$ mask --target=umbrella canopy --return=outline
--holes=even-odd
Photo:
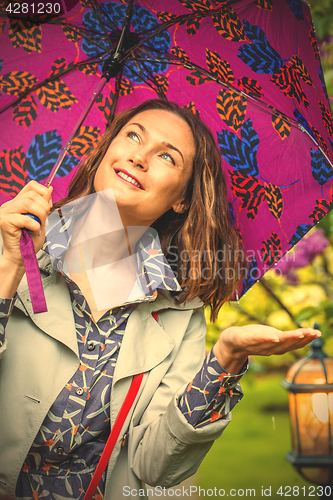
[[[27,16],[2,18],[0,87],[1,91],[0,188],[3,197],[16,194],[31,178],[41,182],[47,176],[102,73],[103,62],[114,53],[123,32],[119,61],[121,65],[120,73],[105,86],[80,130],[54,181],[56,199],[64,196],[73,168],[96,142],[115,112],[134,106],[146,99],[160,97],[174,101],[200,115],[214,133],[220,149],[228,188],[228,201],[235,226],[242,238],[251,270],[244,283],[243,293],[332,208],[333,124],[308,3],[298,0],[192,0],[137,0],[133,2],[82,0],[62,17],[55,15],[48,21]]]

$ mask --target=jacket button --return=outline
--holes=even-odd
[[[78,389],[77,387],[76,394],[79,396],[83,395],[84,391],[85,390],[81,387],[79,387]]]
[[[92,342],[91,341],[88,345],[88,349],[89,351],[93,351],[95,348],[95,344]]]
[[[63,447],[60,447],[56,448],[55,452],[60,455],[61,455],[65,452],[64,451]]]

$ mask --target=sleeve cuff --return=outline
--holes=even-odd
[[[204,426],[219,419],[224,418],[243,396],[239,381],[248,368],[248,362],[245,363],[240,373],[236,375],[228,373],[219,363],[211,350],[207,356],[203,364],[201,369],[187,387],[180,401],[179,408],[189,423],[196,428]]]

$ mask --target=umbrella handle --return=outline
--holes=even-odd
[[[26,215],[33,219],[40,224],[41,224],[41,220],[36,215],[29,213],[25,213],[22,215]],[[31,234],[34,231],[29,230],[25,228],[23,228]]]

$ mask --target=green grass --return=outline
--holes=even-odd
[[[269,498],[276,500],[286,497],[275,494],[281,485],[285,493],[285,486],[306,486],[308,492],[309,483],[299,475],[293,467],[284,457],[291,449],[291,438],[288,407],[288,392],[279,385],[283,377],[276,375],[265,375],[260,378],[254,378],[253,374],[248,374],[242,383],[244,398],[234,409],[232,413],[232,420],[222,437],[216,441],[201,465],[197,474],[197,484],[203,488],[223,488],[227,493],[231,488],[242,489],[256,488],[256,497],[263,498],[260,489],[272,487],[272,494]],[[308,498],[308,494],[303,495],[303,489],[299,498]],[[241,496],[236,496],[232,498],[241,498]]]

